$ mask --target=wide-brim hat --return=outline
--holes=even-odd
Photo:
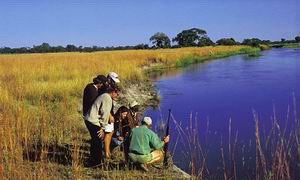
[[[131,102],[129,106],[131,107],[129,108],[134,108],[132,107],[139,105],[136,101],[132,101],[134,102]]]

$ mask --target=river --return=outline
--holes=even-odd
[[[273,49],[266,51],[262,51],[260,57],[249,57],[246,55],[237,55],[226,58],[214,60],[180,69],[171,70],[153,78],[153,80],[161,97],[161,101],[158,109],[148,109],[145,114],[151,116],[157,125],[163,119],[167,119],[167,112],[170,108],[175,120],[187,131],[186,127],[190,126],[190,116],[192,115],[193,122],[198,124],[196,128],[209,145],[210,150],[207,156],[208,162],[208,167],[220,166],[220,145],[222,141],[226,147],[228,142],[229,122],[231,118],[231,130],[234,135],[238,131],[238,141],[245,144],[252,142],[255,136],[255,130],[253,112],[257,112],[261,128],[264,130],[270,129],[271,118],[274,114],[282,126],[286,121],[288,113],[296,109],[299,117],[300,110],[299,106],[294,107],[294,101],[300,103],[300,49]],[[192,168],[188,165],[190,160],[186,154],[187,149],[184,147],[185,141],[180,139],[182,135],[177,132],[173,120],[171,120],[171,152],[174,152],[174,161],[178,166],[187,171]],[[207,131],[207,124],[210,124]]]

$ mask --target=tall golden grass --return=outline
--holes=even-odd
[[[215,47],[189,48],[154,50],[136,50],[83,53],[20,54],[18,55],[0,55],[0,172],[0,177],[11,178],[25,179],[30,176],[36,178],[57,177],[53,170],[49,154],[55,154],[56,149],[65,144],[71,145],[70,152],[71,163],[73,175],[77,176],[82,164],[79,149],[83,142],[83,135],[89,136],[81,120],[80,113],[77,112],[82,95],[82,91],[85,85],[90,82],[93,77],[99,74],[105,74],[110,71],[114,71],[118,73],[123,81],[130,80],[141,80],[145,79],[142,67],[151,65],[151,63],[160,63],[166,66],[172,66],[179,60],[189,56],[211,56],[226,52],[237,53],[247,46],[219,46]],[[29,163],[39,161],[32,166],[28,166]]]

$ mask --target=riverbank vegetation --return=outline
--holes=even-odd
[[[183,62],[185,58],[192,56],[199,57],[215,57],[251,51],[252,47],[244,46],[218,46],[212,47],[147,50],[110,51],[90,53],[62,53],[40,54],[5,55],[0,56],[0,124],[0,176],[6,178],[55,178],[59,177],[66,178],[89,177],[88,173],[90,170],[85,168],[84,164],[88,155],[88,133],[81,118],[81,103],[82,91],[85,85],[90,82],[92,78],[98,74],[106,74],[110,71],[118,72],[126,88],[126,82],[145,82],[147,78],[144,72],[155,64],[159,64],[168,67],[178,66],[179,61]],[[139,94],[148,94],[144,92]]]
[[[271,45],[271,47],[278,48],[300,48],[300,43],[277,43],[279,44],[275,44]]]
[[[205,54],[197,55],[199,54],[191,54],[176,61],[175,66],[178,67],[184,67],[191,64],[200,63],[213,59],[229,57],[230,56],[240,54],[249,54],[247,55],[260,54],[258,53],[262,50],[260,48],[250,47],[244,46],[243,48],[225,51],[221,51],[216,53],[214,53],[208,50],[209,53]]]

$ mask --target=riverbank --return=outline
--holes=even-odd
[[[157,105],[160,98],[145,72],[156,71],[157,67],[166,68],[180,67],[184,65],[187,57],[204,57],[208,59],[242,53],[243,48],[251,50],[251,47],[241,46],[219,46],[215,47],[189,48],[154,50],[122,51],[87,53],[65,53],[41,54],[0,55],[0,95],[0,138],[2,142],[0,146],[2,156],[0,158],[0,177],[15,178],[22,178],[31,177],[40,179],[45,178],[53,178],[82,177],[86,176],[84,164],[88,155],[88,146],[89,135],[82,120],[80,111],[82,94],[82,89],[96,74],[106,74],[110,71],[118,72],[121,78],[124,91],[123,96],[120,97],[122,105],[126,105],[134,99],[145,107]],[[91,171],[99,174],[99,168]],[[194,60],[187,62],[198,63]],[[67,170],[67,175],[62,173]]]
[[[270,47],[277,48],[300,48],[300,43],[281,43],[277,44],[271,44]]]
[[[249,56],[256,55],[262,50],[268,50],[269,48],[264,46],[262,47],[258,47],[242,46],[242,48],[236,49],[229,51],[222,51],[218,52],[210,51],[208,48],[207,53],[201,54],[193,54],[191,53],[171,63],[162,63],[158,62],[156,63],[143,66],[142,68],[145,73],[147,77],[154,75],[152,74],[160,73],[169,69],[176,68],[182,68],[188,66],[192,64],[202,63],[213,59],[225,58],[230,56],[242,54],[248,54]]]

